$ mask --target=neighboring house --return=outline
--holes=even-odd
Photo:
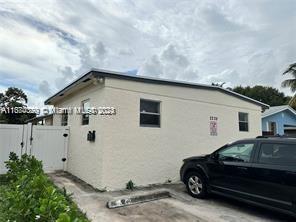
[[[285,106],[277,106],[271,107],[263,112],[262,115],[262,127],[263,135],[284,135],[296,137],[296,111],[288,105],[283,105]]]
[[[80,178],[98,189],[116,189],[125,188],[126,183],[131,180],[138,186],[179,180],[179,171],[183,159],[190,156],[210,153],[221,146],[235,140],[261,135],[261,110],[269,107],[268,105],[220,87],[159,79],[139,76],[130,76],[120,73],[101,70],[92,70],[81,77],[45,101],[45,104],[57,107],[115,107],[116,115],[105,116],[84,114],[80,115],[71,114],[54,115],[53,124],[57,125],[68,124],[70,128],[68,156],[67,161],[67,171]]]
[[[26,123],[32,123],[34,125],[53,125],[53,114],[47,114],[49,115],[44,115],[35,117],[26,121]]]

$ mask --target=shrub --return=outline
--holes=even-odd
[[[11,152],[9,160],[5,163],[8,170],[6,177],[10,182],[0,190],[0,218],[5,221],[28,222],[34,221],[51,222],[55,221],[60,222],[72,222],[70,221],[81,222],[88,221],[84,215],[79,210],[66,193],[58,189],[54,185],[45,174],[42,169],[42,163],[34,157],[25,154],[20,158],[15,154]]]
[[[3,185],[7,183],[7,179],[6,175],[0,175],[0,185]]]
[[[126,184],[126,189],[130,190],[134,190],[135,186],[134,182],[131,180],[129,180]]]

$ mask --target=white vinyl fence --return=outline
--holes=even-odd
[[[26,153],[34,156],[38,159],[42,161],[45,172],[50,172],[58,170],[65,170],[66,164],[65,160],[67,157],[67,153],[69,133],[69,128],[62,126],[53,126],[33,125],[29,124],[25,125],[0,124],[0,175],[6,172],[4,161],[8,160],[9,154],[10,152],[14,152],[20,155]]]

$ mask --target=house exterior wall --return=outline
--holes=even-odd
[[[175,86],[160,85],[123,80],[106,78],[104,83],[96,85],[91,84],[84,88],[62,99],[54,105],[58,107],[80,107],[83,100],[90,99],[90,105],[94,107],[107,106],[116,108],[117,114],[113,116],[90,116],[89,125],[81,125],[81,116],[75,115],[69,115],[68,122],[70,133],[67,166],[67,171],[78,177],[97,188],[111,190],[125,188],[126,183],[131,180],[138,186],[179,180],[179,171],[183,159],[190,156],[210,153],[226,143],[243,138],[254,137],[261,134],[261,107],[251,103],[215,90],[197,89]],[[160,101],[161,115],[161,128],[140,127],[139,122],[140,98]],[[239,132],[238,112],[245,112],[249,114],[249,132]],[[218,136],[210,136],[210,116],[218,117]],[[88,131],[96,130],[96,142],[88,142],[86,138]],[[61,115],[54,115],[53,125],[61,125]]]
[[[103,142],[102,138],[103,136],[102,119],[95,116],[90,116],[89,125],[82,125],[81,115],[68,115],[68,124],[70,128],[69,142],[68,144],[67,171],[83,180],[96,188],[101,188],[102,180],[101,182],[102,170]],[[104,106],[104,88],[100,85],[93,85],[91,84],[78,92],[68,96],[60,102],[54,105],[61,108],[72,107],[81,107],[81,102],[85,100],[89,99],[91,106],[95,107]],[[87,141],[87,135],[88,131],[92,131],[96,130],[96,142],[91,142]],[[54,115],[53,121],[54,125],[61,125],[61,115]]]
[[[218,91],[202,89],[194,89],[182,87],[143,83],[114,79],[106,79],[104,92],[106,105],[117,108],[117,115],[109,117],[103,124],[105,134],[103,139],[104,149],[103,156],[102,185],[110,190],[124,188],[126,183],[131,180],[138,186],[157,183],[163,183],[169,180],[174,181],[179,181],[179,171],[183,159],[194,155],[207,154],[227,143],[236,140],[261,135],[261,107]],[[140,98],[160,101],[161,117],[161,128],[139,127],[140,109]],[[238,112],[245,112],[249,114],[249,132],[239,132]],[[218,136],[210,136],[210,116],[218,117]]]
[[[284,132],[284,125],[296,125],[296,119],[294,114],[287,110],[280,112],[273,115],[262,118],[262,131],[269,131],[269,123],[272,122],[276,122],[276,134],[282,135],[286,134]]]

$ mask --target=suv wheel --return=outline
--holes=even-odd
[[[207,187],[206,182],[203,176],[197,172],[189,172],[186,176],[186,187],[188,192],[192,197],[199,198],[205,198],[207,194]]]

